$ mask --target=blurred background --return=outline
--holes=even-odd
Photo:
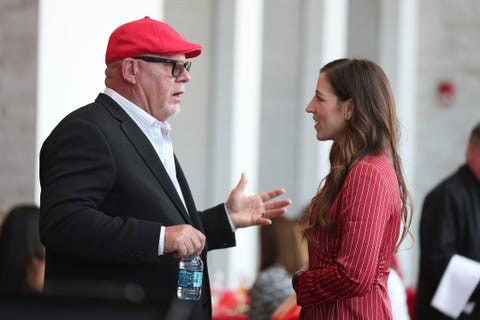
[[[0,207],[6,209],[20,202],[38,202],[39,192],[37,165],[40,145],[58,121],[71,111],[92,101],[104,88],[104,55],[109,35],[118,25],[147,16],[166,21],[189,40],[203,45],[202,55],[194,60],[190,74],[192,78],[182,102],[182,111],[172,119],[174,148],[188,178],[199,210],[225,201],[231,188],[236,185],[243,170],[249,177],[248,193],[253,193],[279,187],[286,188],[286,196],[294,201],[288,212],[288,217],[295,218],[314,195],[328,168],[326,162],[329,144],[316,142],[313,121],[303,110],[313,95],[319,70],[327,61],[342,57],[366,58],[377,62],[386,72],[394,89],[402,131],[401,149],[408,185],[415,201],[413,233],[417,233],[419,217],[424,196],[428,190],[463,163],[468,134],[480,117],[477,94],[480,83],[480,0],[204,0],[90,0],[74,1],[52,0],[1,0],[0,9]],[[237,231],[237,248],[210,253],[209,262],[213,285],[230,288],[252,285],[257,272],[259,259],[258,228]],[[418,244],[407,239],[398,255],[406,286],[415,286],[418,266]]]

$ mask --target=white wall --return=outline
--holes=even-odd
[[[116,27],[125,22],[142,18],[147,15],[159,19],[162,15],[162,1],[156,0],[137,0],[134,5],[129,0],[88,0],[78,1],[44,0],[39,2],[38,82],[37,97],[37,155],[42,143],[53,128],[65,115],[77,108],[92,102],[104,88],[105,51],[109,36]],[[39,202],[39,186],[37,177],[36,196],[36,201]]]
[[[474,0],[451,1],[447,0],[421,0],[419,6],[418,53],[417,86],[415,118],[415,135],[416,143],[414,152],[415,170],[415,222],[413,231],[417,236],[413,261],[418,264],[416,257],[419,253],[418,225],[425,196],[435,185],[458,169],[465,161],[465,155],[469,134],[474,125],[480,121],[480,107],[478,99],[480,84],[480,1]],[[438,94],[437,85],[444,80],[450,80],[456,89],[454,103],[450,105],[443,103]],[[411,272],[416,275],[416,269]]]

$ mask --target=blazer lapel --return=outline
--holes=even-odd
[[[111,98],[104,94],[100,94],[97,98],[97,101],[105,105],[112,115],[114,117],[120,121],[120,126],[124,133],[142,158],[153,174],[157,179],[169,197],[175,205],[187,223],[192,224],[193,223],[182,202],[168,174],[155,150],[148,139],[137,125],[119,105]]]
[[[204,232],[193,198],[192,194],[182,169],[175,155],[175,163],[176,169],[177,179],[180,185],[185,202],[188,209],[189,215],[191,218],[195,227],[203,233]]]

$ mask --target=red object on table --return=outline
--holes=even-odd
[[[218,306],[223,309],[223,308],[233,310],[239,302],[238,296],[235,292],[230,290],[227,290],[222,293],[218,302]]]
[[[212,320],[247,320],[247,314],[238,313],[237,308],[240,302],[241,302],[239,298],[238,293],[232,290],[225,290],[221,295],[217,303],[214,307],[212,318]]]
[[[212,319],[213,320],[246,320],[247,318],[247,316],[243,314],[239,315],[219,314],[213,314]]]
[[[302,309],[298,306],[296,306],[288,311],[283,317],[272,317],[272,320],[295,320],[299,319],[301,310]]]

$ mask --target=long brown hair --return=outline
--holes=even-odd
[[[326,75],[334,92],[340,101],[352,100],[353,110],[351,118],[347,121],[346,132],[341,141],[333,142],[329,155],[330,171],[323,181],[319,190],[312,200],[308,211],[301,219],[304,229],[304,236],[315,243],[314,233],[320,229],[326,232],[331,232],[335,226],[327,214],[329,209],[339,192],[351,168],[362,158],[367,155],[376,155],[384,151],[388,155],[392,162],[397,176],[402,204],[402,219],[403,229],[397,247],[409,233],[413,237],[410,231],[412,217],[411,213],[413,208],[402,170],[401,158],[398,153],[399,133],[399,125],[396,113],[394,97],[388,80],[382,69],[372,61],[355,59],[338,59],[327,64],[319,71]]]

